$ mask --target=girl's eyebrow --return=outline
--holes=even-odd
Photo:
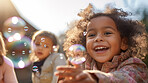
[[[87,33],[95,29],[92,28],[90,29],[88,29]]]
[[[111,29],[115,31],[116,31],[116,29],[110,26],[106,26],[102,28],[107,29]],[[87,33],[93,30],[96,30],[93,28],[89,29],[88,29]]]
[[[107,29],[108,29],[108,28],[113,30],[116,31],[116,29],[110,26],[106,26],[103,28]]]

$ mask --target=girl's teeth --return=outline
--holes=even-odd
[[[107,47],[99,47],[95,48],[95,50],[101,49],[105,49]]]

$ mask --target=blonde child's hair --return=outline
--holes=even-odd
[[[3,56],[7,55],[6,54],[6,50],[5,45],[1,32],[0,33],[0,65],[2,65],[4,61]]]
[[[37,36],[43,36],[51,38],[53,43],[53,46],[57,46],[58,48],[58,42],[56,36],[52,33],[48,31],[40,30],[38,31],[37,31],[33,34],[31,42],[31,49],[30,60],[34,62],[39,60],[35,55],[33,47],[34,43],[34,41],[35,41]]]

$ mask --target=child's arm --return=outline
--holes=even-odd
[[[18,83],[17,80],[16,75],[14,70],[14,66],[12,62],[9,58],[5,57],[4,58],[5,62],[4,63],[4,82],[7,83]]]
[[[93,77],[94,76],[89,73],[84,71],[83,70],[83,69],[79,67],[79,69],[77,66],[77,68],[74,66],[70,66],[66,65],[68,66],[58,66],[57,69],[59,72],[56,72],[55,75],[58,76],[65,78],[65,79],[59,81],[59,83],[97,83],[97,80]]]
[[[102,71],[96,72],[93,73],[98,77],[101,82],[122,82],[126,83],[124,82],[132,83],[130,82],[135,83],[148,83],[148,70],[144,62],[143,63],[140,59],[136,58],[131,58],[127,60],[122,63],[117,67],[116,71],[108,73],[100,72]]]
[[[95,83],[96,80],[99,83],[121,83],[119,82],[124,83],[148,83],[148,74],[147,69],[145,65],[141,63],[138,64],[127,64],[118,69],[117,70],[117,71],[112,72],[108,73],[102,72],[98,70],[83,70],[79,68],[71,67],[67,66],[59,67],[56,69],[60,71],[55,74],[58,76],[65,77],[72,77],[72,79],[68,80],[61,80],[68,83],[84,83],[89,81],[89,83]],[[61,71],[65,71],[63,72],[59,72]]]
[[[111,82],[115,83],[117,82],[121,83],[119,82],[124,83],[147,83],[148,81],[148,73],[145,69],[144,71],[144,68],[140,68],[139,66],[133,65],[129,65],[125,66],[118,71],[113,72],[109,73],[105,73],[100,71],[95,71],[91,70],[93,71],[87,71],[93,73],[99,78],[99,82],[104,83],[113,83]],[[137,69],[134,68],[137,67]]]

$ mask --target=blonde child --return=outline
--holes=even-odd
[[[122,9],[118,9],[109,7],[107,7],[105,11],[101,12],[95,12],[91,3],[88,7],[78,14],[83,18],[77,22],[76,26],[67,31],[67,35],[66,33],[67,38],[64,44],[64,51],[65,49],[67,56],[69,52],[68,50],[71,45],[76,44],[81,44],[85,46],[87,50],[87,57],[85,63],[85,70],[81,69],[79,65],[74,64],[72,64],[76,66],[61,66],[57,67],[58,72],[55,73],[55,75],[65,78],[65,77],[70,79],[65,79],[58,81],[61,83],[148,83],[148,71],[146,64],[140,59],[138,58],[142,58],[146,55],[147,51],[147,36],[144,25],[138,21],[136,21],[127,18],[128,14],[128,13],[123,11]]]
[[[32,38],[31,47],[32,53],[30,55],[30,59],[34,62],[33,64],[33,68],[32,79],[33,83],[57,83],[58,79],[58,77],[54,75],[55,70],[56,72],[56,67],[60,65],[64,65],[66,64],[66,60],[65,56],[61,53],[58,53],[54,52],[54,47],[58,46],[58,43],[56,37],[53,33],[46,31],[38,31],[35,33],[34,34]]]
[[[6,54],[5,44],[2,37],[2,35],[0,32],[0,83],[18,83],[14,69],[14,66],[11,60],[5,56]]]

